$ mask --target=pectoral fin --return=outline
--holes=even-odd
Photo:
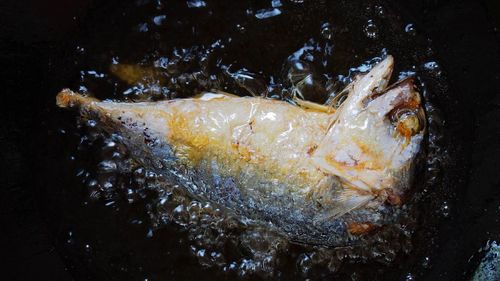
[[[321,212],[321,219],[335,219],[351,211],[361,207],[368,203],[370,200],[374,199],[374,196],[368,192],[361,190],[355,188],[346,183],[343,183],[338,177],[330,176],[321,182],[310,194],[310,199],[314,201],[319,208],[326,209],[328,212]]]
[[[342,190],[344,191],[339,192],[333,201],[334,201],[327,213],[327,216],[331,219],[337,218],[358,208],[362,207],[373,199],[374,199],[374,196],[370,194],[362,194],[355,190],[347,189]]]

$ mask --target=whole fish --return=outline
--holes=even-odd
[[[346,89],[347,97],[336,110],[322,110],[323,106],[310,106],[305,101],[302,107],[282,101],[256,97],[240,97],[216,92],[205,93],[197,97],[154,102],[124,102],[102,101],[66,90],[57,94],[57,106],[78,108],[83,118],[95,120],[103,130],[118,135],[136,160],[174,184],[179,185],[193,197],[215,202],[229,211],[257,221],[272,225],[291,240],[302,243],[336,246],[353,244],[372,232],[396,221],[398,210],[404,202],[405,194],[410,188],[413,170],[425,131],[426,124],[420,96],[410,78],[388,86],[394,63],[389,55],[366,74],[358,76]]]

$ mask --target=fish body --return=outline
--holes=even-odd
[[[389,56],[349,86],[347,98],[336,111],[324,111],[296,106],[283,101],[254,97],[241,97],[218,93],[206,93],[198,97],[155,102],[128,103],[96,100],[64,89],[57,97],[57,104],[62,107],[77,107],[84,118],[96,120],[105,131],[118,135],[136,160],[164,177],[167,181],[181,186],[193,197],[215,202],[229,210],[259,222],[271,224],[292,240],[303,243],[336,246],[356,243],[362,236],[377,228],[394,222],[398,207],[411,182],[411,176],[416,156],[419,151],[425,128],[425,120],[419,95],[409,79],[387,87],[393,66],[393,59]]]

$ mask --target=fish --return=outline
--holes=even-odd
[[[371,234],[397,222],[398,214],[410,195],[418,156],[421,150],[426,130],[426,122],[422,99],[412,78],[408,78],[389,85],[395,59],[389,55],[365,74],[360,74],[342,91],[345,100],[336,108],[305,101],[293,104],[286,101],[261,97],[242,97],[216,91],[205,92],[195,97],[151,102],[120,102],[109,100],[103,101],[65,89],[56,96],[56,104],[62,108],[72,108],[78,110],[82,118],[95,121],[96,126],[108,133],[117,136],[137,162],[158,174],[170,184],[177,185],[192,198],[213,202],[230,212],[275,229],[292,241],[298,243],[336,247],[355,245]]]

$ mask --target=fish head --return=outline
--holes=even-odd
[[[409,187],[414,163],[425,133],[425,117],[420,96],[413,83],[413,79],[404,79],[388,87],[388,82],[392,73],[394,61],[392,57],[388,56],[365,75],[356,79],[350,86],[348,96],[336,112],[336,117],[326,135],[313,155],[313,159],[319,168],[330,174],[339,177],[344,187],[388,199],[392,198],[395,203],[400,203],[401,196]]]

